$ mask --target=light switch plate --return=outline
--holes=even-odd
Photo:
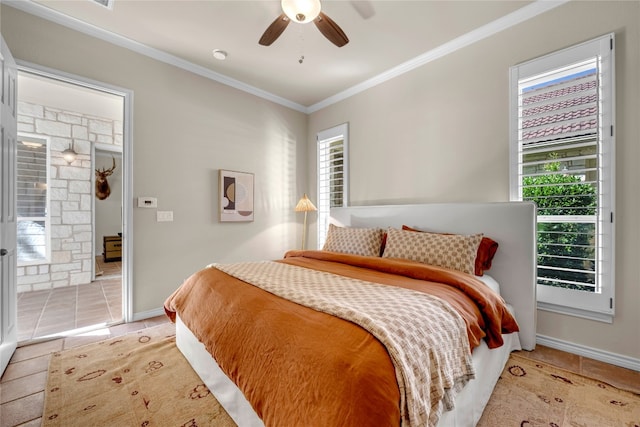
[[[157,198],[151,197],[138,197],[138,207],[143,208],[157,208]]]
[[[169,222],[173,221],[173,211],[157,211],[157,222]]]

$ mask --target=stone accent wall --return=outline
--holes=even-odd
[[[92,182],[91,143],[97,143],[123,146],[122,122],[25,102],[18,102],[18,132],[50,138],[50,173],[48,190],[50,194],[51,254],[51,263],[18,267],[18,293],[66,286],[87,284],[91,282],[93,236],[92,231]],[[78,156],[72,164],[67,164],[61,153],[73,144]]]

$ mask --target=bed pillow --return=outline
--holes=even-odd
[[[376,228],[362,228],[340,227],[330,223],[323,250],[328,251],[367,256],[380,256],[382,242],[384,230]]]
[[[498,248],[498,243],[489,237],[483,236],[478,249],[475,261],[475,269],[474,274],[477,276],[482,276],[485,272],[491,268],[493,259]],[[423,231],[404,225],[402,226],[402,230],[421,232]]]
[[[492,267],[492,261],[498,248],[498,243],[490,238],[484,236],[479,246],[475,264],[476,275],[481,276],[488,270]]]
[[[474,274],[475,268],[475,257],[483,234],[466,235],[417,232],[388,228],[387,233],[387,239],[383,257],[388,258],[401,258],[460,271],[469,274]]]

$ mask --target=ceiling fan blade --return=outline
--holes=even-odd
[[[318,17],[314,21],[315,25],[324,36],[330,41],[337,46],[341,47],[345,45],[349,42],[348,38],[341,28],[330,18],[321,11]]]
[[[259,44],[265,46],[270,46],[282,33],[286,28],[290,21],[288,17],[283,13],[275,19],[265,31],[259,41]]]

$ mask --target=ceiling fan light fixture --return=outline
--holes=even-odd
[[[281,0],[282,9],[289,19],[295,22],[302,23],[307,23],[313,21],[320,13],[321,9],[320,0]]]

